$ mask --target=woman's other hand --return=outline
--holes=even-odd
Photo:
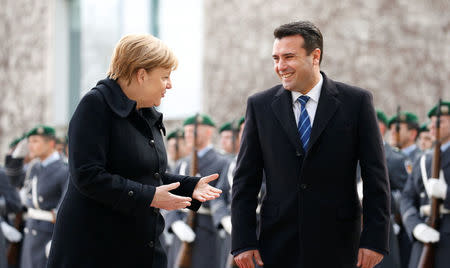
[[[220,196],[221,190],[212,186],[211,187],[208,183],[216,179],[220,176],[216,173],[205,177],[202,177],[194,189],[192,197],[197,200],[201,202],[203,202],[214,199]]]
[[[150,206],[162,209],[169,210],[173,210],[185,208],[191,205],[192,198],[188,197],[185,197],[172,194],[170,191],[175,189],[179,187],[181,183],[177,182],[166,185],[163,185],[156,187],[155,195]]]

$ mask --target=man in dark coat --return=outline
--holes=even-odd
[[[170,226],[169,231],[175,234],[174,241],[169,250],[169,268],[176,267],[176,262],[182,241],[192,242],[193,251],[192,254],[192,267],[205,268],[213,266],[216,267],[224,267],[220,264],[224,259],[223,255],[224,239],[220,237],[217,229],[213,222],[212,213],[210,206],[210,201],[203,203],[197,212],[195,218],[195,224],[194,228],[190,228],[185,222],[187,214],[181,210],[169,212],[166,217],[167,223]],[[215,150],[212,144],[212,140],[215,130],[215,125],[209,116],[201,114],[197,131],[197,139],[198,173],[200,177],[205,174],[218,173],[221,178],[224,167],[228,164],[228,158]],[[194,129],[195,115],[186,119],[183,124],[187,146],[191,149],[194,142]],[[189,175],[191,170],[192,154],[180,160],[177,166],[176,173],[182,175]],[[189,232],[195,235],[193,239],[186,238],[182,235]],[[210,184],[216,186],[216,181]]]
[[[331,80],[319,68],[322,51],[322,36],[318,28],[309,22],[301,21],[283,25],[276,29],[273,53],[274,67],[283,84],[253,95],[248,99],[245,126],[232,189],[232,252],[238,265],[242,267],[253,267],[253,258],[260,265],[268,267],[353,267],[358,264],[362,267],[372,267],[381,261],[382,257],[389,252],[388,243],[390,208],[390,194],[382,140],[379,132],[371,95],[368,91]],[[256,232],[256,215],[257,198],[264,171],[266,178],[266,193],[261,210],[261,223],[258,238]],[[359,159],[364,185],[363,214],[364,222],[361,234],[361,208],[356,189],[356,167]]]
[[[413,240],[411,255],[409,265],[410,268],[417,268],[424,243],[436,243],[435,268],[439,268],[450,267],[450,189],[448,186],[450,182],[450,102],[444,102],[441,108],[440,138],[441,144],[441,167],[440,165],[441,174],[439,178],[431,178],[432,162],[433,150],[422,155],[414,164],[412,173],[407,182],[401,200],[401,211],[404,224],[409,235]],[[442,199],[443,203],[440,209],[441,217],[439,231],[429,227],[426,223],[430,215],[430,203],[431,197]],[[427,115],[431,118],[430,129],[431,133],[435,138],[436,132],[436,112],[438,108],[436,105]]]
[[[55,130],[51,127],[41,125],[34,128],[27,134],[28,140],[28,145],[31,155],[38,160],[33,163],[28,169],[24,187],[20,190],[24,192],[24,205],[27,209],[27,214],[20,263],[20,267],[24,268],[39,267],[45,268],[47,263],[47,257],[45,253],[45,247],[50,242],[52,235],[58,207],[64,195],[67,188],[68,176],[68,168],[55,148]]]

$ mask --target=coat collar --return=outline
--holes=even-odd
[[[106,102],[113,112],[117,114],[119,117],[124,118],[128,117],[132,111],[136,109],[136,102],[128,98],[124,93],[117,82],[114,80],[107,78],[99,81],[94,89],[99,90],[105,98]]]
[[[323,79],[323,84],[311,134],[311,136],[307,151],[312,147],[335,112],[340,103],[336,98],[338,91],[334,82],[325,75],[325,73],[321,72]],[[297,151],[303,151],[298,132],[292,107],[292,93],[288,90],[284,89],[284,87],[280,86],[272,103],[272,108],[276,117],[280,122],[290,141]]]

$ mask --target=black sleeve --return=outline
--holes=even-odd
[[[386,163],[383,143],[379,129],[375,112],[372,101],[372,95],[368,92],[363,95],[361,100],[358,127],[359,146],[358,151],[361,170],[361,175],[363,182],[363,217],[364,221],[363,228],[360,240],[360,247],[370,249],[387,254],[389,253],[390,207],[390,188],[387,173]]]
[[[248,248],[256,248],[258,244],[256,234],[256,212],[258,196],[261,187],[263,166],[262,154],[257,127],[257,122],[251,97],[248,99],[247,108],[245,119],[245,125],[242,137],[241,148],[238,156],[237,165],[232,187],[232,205],[231,209],[232,223],[232,251]]]

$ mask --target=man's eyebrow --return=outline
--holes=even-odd
[[[281,56],[295,56],[296,54],[292,52],[289,52],[281,54]],[[279,57],[279,55],[275,54],[273,54],[272,57]]]

